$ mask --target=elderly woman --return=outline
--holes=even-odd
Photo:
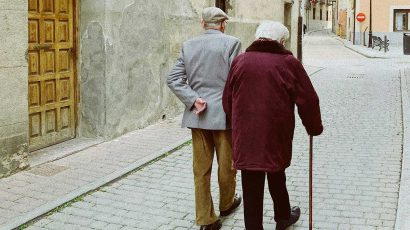
[[[265,178],[267,174],[269,190],[274,206],[276,229],[285,229],[295,223],[299,219],[300,213],[299,207],[290,207],[289,196],[287,191],[285,169],[290,166],[292,154],[292,143],[295,125],[294,109],[297,105],[299,115],[309,135],[320,135],[323,130],[318,97],[302,65],[284,46],[285,42],[289,35],[288,29],[282,23],[268,21],[262,23],[256,30],[256,39],[246,52],[234,59],[223,94],[223,106],[226,113],[231,122],[232,128],[234,168],[241,170],[243,192],[245,225],[247,230],[258,230],[263,229],[263,201]]]

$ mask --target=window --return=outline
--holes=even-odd
[[[323,20],[322,14],[323,12],[321,8],[320,11],[320,13],[319,17],[320,15],[320,20]]]
[[[327,9],[326,14],[326,21],[329,21],[329,11]]]
[[[225,12],[226,12],[226,0],[216,0],[215,2],[215,6],[221,9]]]
[[[313,11],[313,19],[317,18],[316,17],[316,8],[314,6],[312,13]]]
[[[410,29],[410,19],[409,21],[410,13],[410,9],[397,9],[395,10],[394,11],[394,31],[409,31]]]

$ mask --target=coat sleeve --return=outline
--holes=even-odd
[[[232,47],[230,51],[229,60],[229,62],[230,66],[231,66],[234,59],[240,54],[241,48],[241,43],[239,39],[237,39]]]
[[[187,108],[191,109],[195,103],[196,99],[200,97],[197,92],[194,91],[189,85],[187,81],[187,77],[185,65],[183,55],[183,49],[181,49],[181,53],[179,58],[178,58],[176,63],[170,72],[167,79],[167,84],[168,86],[175,95],[184,103]]]
[[[291,70],[296,78],[294,84],[294,101],[298,108],[298,112],[303,124],[305,127],[308,134],[314,136],[320,135],[323,131],[319,101],[318,96],[304,68],[300,62],[292,56],[291,59]]]
[[[234,83],[234,78],[233,74],[234,70],[235,62],[233,62],[225,85],[222,98],[222,102],[223,108],[226,114],[229,121],[231,122],[232,120],[232,98]]]

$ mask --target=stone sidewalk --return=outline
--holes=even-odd
[[[0,229],[12,229],[65,203],[99,187],[143,165],[185,143],[191,139],[189,130],[180,128],[180,117],[167,120],[140,130],[129,133],[114,140],[99,144],[58,160],[33,167],[29,170],[18,173],[7,178],[0,179]]]
[[[389,47],[389,51],[385,52],[383,48],[380,52],[378,46],[373,49],[366,46],[364,46],[360,44],[352,45],[354,44],[350,41],[335,36],[338,40],[342,42],[346,48],[350,49],[366,57],[371,58],[392,59],[407,58],[405,57],[410,58],[410,55],[404,55],[403,51],[403,47],[395,46],[391,46]]]

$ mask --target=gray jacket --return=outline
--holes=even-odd
[[[225,130],[230,128],[226,120],[226,115],[222,106],[222,95],[231,64],[234,58],[239,54],[241,47],[240,39],[224,34],[217,30],[206,30],[203,34],[183,43],[180,56],[169,74],[167,82],[169,87],[186,106],[182,122],[182,127],[206,129],[211,130]],[[199,115],[194,114],[192,111],[195,101],[199,97],[203,98],[207,103],[207,108]]]

